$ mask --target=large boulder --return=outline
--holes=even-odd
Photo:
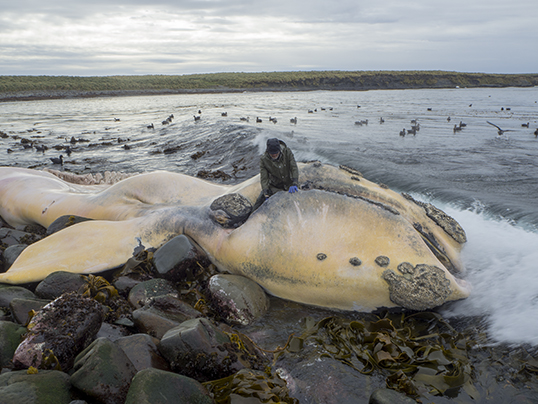
[[[211,277],[208,288],[211,296],[213,306],[226,321],[233,324],[244,325],[249,325],[265,314],[269,307],[269,300],[265,292],[258,284],[247,278],[240,275],[218,274]]]
[[[244,368],[262,368],[265,364],[265,358],[253,349],[246,348],[243,344],[233,343],[228,334],[218,328],[205,318],[196,318],[185,322],[176,327],[171,329],[164,335],[159,344],[159,349],[162,354],[170,363],[172,370],[200,381],[214,380],[228,376]]]
[[[27,368],[31,366],[38,368],[60,368],[65,371],[71,369],[75,356],[91,343],[99,330],[104,319],[104,311],[102,306],[94,300],[75,293],[67,293],[47,305],[34,316],[27,327],[29,331],[25,339],[18,347],[13,358],[13,362],[16,368]]]
[[[69,404],[72,400],[70,390],[69,376],[65,373],[53,370],[41,371],[34,374],[30,374],[26,371],[17,371],[5,373],[0,376],[0,402],[3,404]]]
[[[105,338],[99,338],[78,355],[75,361],[74,370],[70,380],[73,386],[88,395],[105,404],[123,404],[125,400],[132,379],[137,372],[135,367],[121,348],[113,342]]]
[[[214,402],[203,385],[197,381],[188,377],[165,371],[156,369],[149,368],[139,372],[133,379],[126,399],[125,404],[165,404],[169,403],[182,404],[212,404]]]

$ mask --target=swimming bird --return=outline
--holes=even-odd
[[[529,122],[521,124],[522,127],[526,127],[529,128]]]
[[[43,145],[36,145],[35,147],[36,151],[40,151],[44,153],[48,148],[47,146]]]
[[[295,124],[297,124],[297,117],[292,118],[290,119],[290,123]]]
[[[447,117],[447,122],[450,122],[451,121],[451,117],[449,117],[451,116]]]
[[[462,127],[457,125],[454,125],[453,132],[455,133],[462,130]]]
[[[261,123],[262,121],[262,119],[258,117],[256,117],[256,121],[257,123]]]
[[[273,122],[275,125],[277,122],[277,118],[273,117],[269,117],[269,121]]]
[[[504,130],[502,129],[498,126],[488,121],[486,122],[491,125],[496,127],[498,130],[498,134],[499,136],[503,134],[503,133],[507,131],[512,131],[510,130]]]
[[[538,127],[534,132],[535,137],[538,137]]]
[[[58,164],[63,165],[63,156],[61,155],[60,154],[59,158],[55,158],[53,157],[49,159],[51,160],[53,164]]]
[[[242,121],[249,122],[249,118],[248,116],[246,117],[241,117],[240,120]]]
[[[154,129],[154,125],[152,122],[151,124],[147,126],[147,129]]]
[[[380,122],[379,120],[380,124],[381,124],[385,122],[383,118],[381,116],[380,118]]]
[[[194,115],[193,118],[194,116],[194,121],[199,121],[201,118],[201,116],[198,116]]]
[[[69,145],[66,147],[66,153],[69,157],[71,155],[72,151],[72,150]],[[44,147],[46,147],[45,145]]]
[[[222,112],[221,115],[222,117],[226,117],[227,116],[227,112]]]
[[[405,128],[401,131],[400,131],[399,135],[403,137],[406,135],[406,130]]]

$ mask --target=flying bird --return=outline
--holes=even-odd
[[[488,121],[486,122],[491,125],[496,127],[498,130],[498,134],[499,136],[503,134],[505,132],[510,131],[512,130],[504,130],[502,129],[498,126]]]

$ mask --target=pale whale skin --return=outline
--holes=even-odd
[[[367,311],[382,307],[402,307],[415,310],[429,309],[450,301],[467,297],[470,292],[469,286],[450,272],[464,272],[459,254],[466,235],[456,222],[431,205],[418,202],[366,180],[352,170],[314,163],[300,165],[300,181],[304,190],[294,194],[281,192],[270,198],[239,227],[232,229],[221,227],[209,205],[217,198],[234,193],[241,194],[253,204],[260,191],[259,176],[234,186],[220,185],[177,173],[157,172],[132,176],[113,185],[79,185],[64,181],[50,173],[18,168],[0,167],[0,215],[11,225],[38,224],[47,227],[61,215],[76,215],[94,219],[71,226],[27,247],[8,271],[0,275],[0,283],[19,284],[38,281],[55,271],[68,271],[76,273],[95,273],[121,265],[129,259],[137,246],[158,247],[178,234],[185,234],[201,247],[219,269],[251,278],[275,296],[303,303],[339,309]]]

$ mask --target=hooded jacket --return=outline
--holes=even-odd
[[[263,191],[270,191],[269,194],[274,194],[274,193],[282,190],[286,191],[292,185],[298,185],[298,168],[293,154],[283,141],[279,140],[281,151],[278,159],[274,160],[273,161],[267,150],[260,159],[260,176],[261,186]]]

